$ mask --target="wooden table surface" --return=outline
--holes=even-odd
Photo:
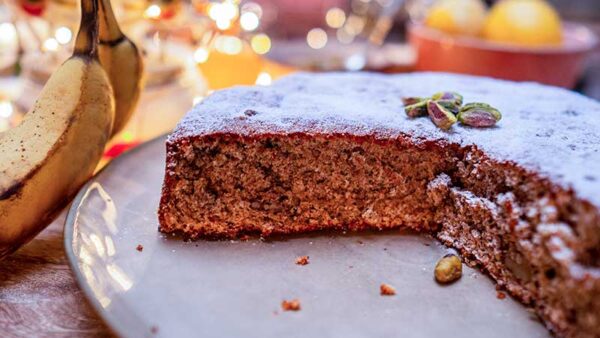
[[[87,302],[78,286],[68,265],[63,246],[63,235],[64,213],[60,217],[28,244],[12,255],[0,262],[0,336],[4,338],[19,337],[113,337],[112,333]]]

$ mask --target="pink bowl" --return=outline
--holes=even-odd
[[[496,43],[473,37],[453,36],[425,26],[413,23],[408,25],[408,35],[410,43],[416,48],[417,56],[416,69],[422,71],[441,71],[486,76],[517,81],[532,81],[569,88],[573,87],[583,70],[586,56],[597,46],[597,38],[589,29],[581,25],[565,22],[563,30],[564,41],[562,45],[554,47],[527,47]]]

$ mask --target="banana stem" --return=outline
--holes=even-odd
[[[81,5],[82,13],[80,27],[75,43],[74,51],[73,55],[84,55],[97,58],[97,49],[99,28],[98,19],[98,0],[81,0]]]
[[[121,41],[125,37],[121,30],[113,12],[110,0],[99,0],[99,12],[100,16],[99,27],[99,31],[100,43],[103,44],[113,45]]]

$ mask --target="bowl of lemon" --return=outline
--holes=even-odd
[[[427,9],[422,19],[411,22],[408,27],[408,37],[418,54],[416,65],[417,70],[440,71],[486,76],[517,81],[531,81],[569,88],[573,87],[584,69],[586,57],[597,45],[598,40],[591,30],[580,24],[562,21],[557,11],[546,0],[499,0],[490,9],[480,0],[437,0]]]

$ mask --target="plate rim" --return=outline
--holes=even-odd
[[[120,337],[125,337],[128,330],[119,323],[109,312],[105,311],[89,286],[84,280],[83,273],[79,268],[77,258],[72,244],[75,231],[74,223],[83,199],[90,187],[94,182],[106,169],[123,161],[132,155],[161,141],[165,141],[169,133],[165,133],[148,140],[137,146],[129,150],[115,158],[91,177],[80,189],[68,208],[68,210],[63,227],[63,247],[67,260],[67,262],[72,272],[79,289],[83,292],[85,298],[97,314],[113,333]]]

